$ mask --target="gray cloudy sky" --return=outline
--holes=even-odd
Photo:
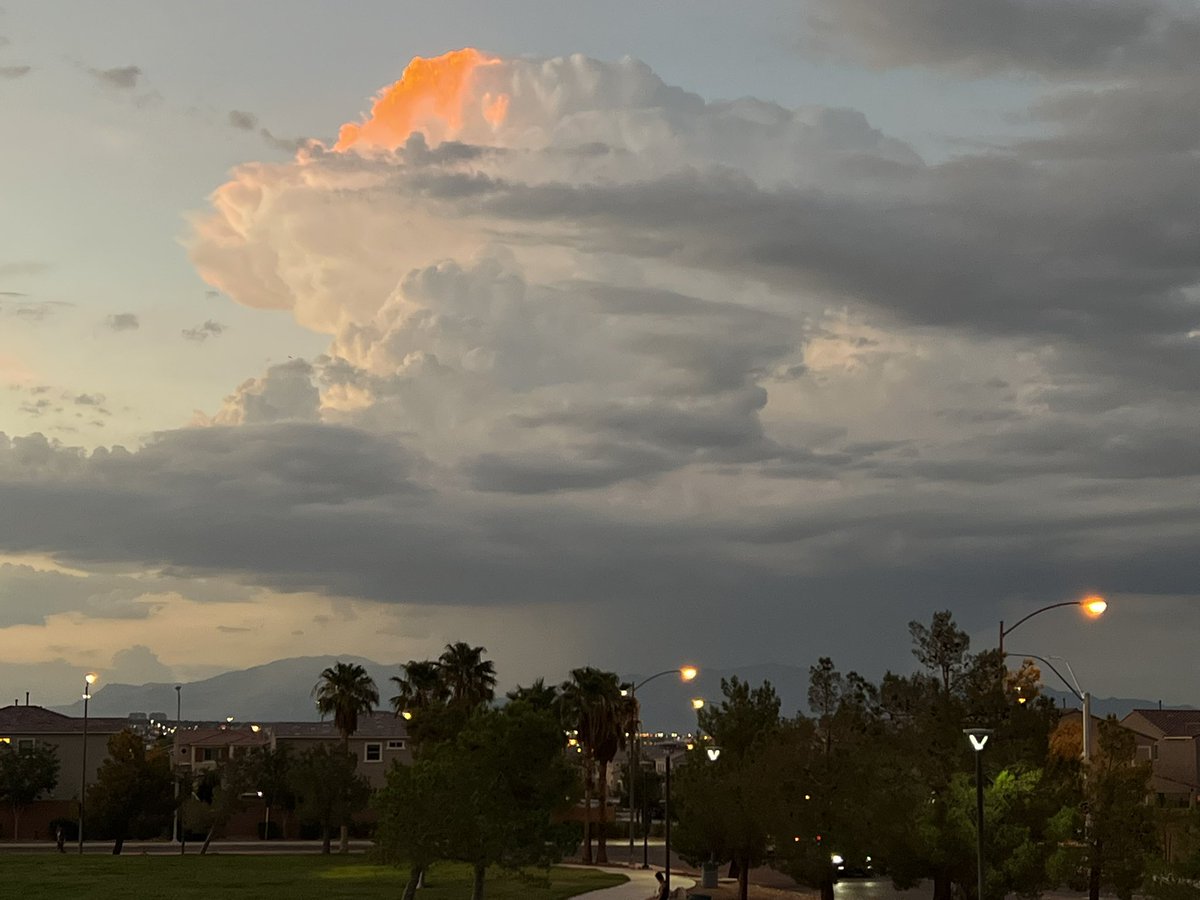
[[[1110,613],[1093,624],[1061,610],[1021,627],[1010,648],[1065,656],[1092,692],[1200,702],[1200,670],[1188,651],[1196,628],[1200,465],[1200,11],[1176,0],[806,0],[800,3],[506,4],[283,3],[74,3],[72,16],[28,0],[0,12],[0,96],[17,130],[0,155],[0,453],[0,697],[35,688],[45,703],[67,700],[87,667],[109,680],[187,679],[295,654],[353,653],[387,662],[431,655],[452,639],[487,645],[507,684],[587,663],[640,673],[686,661],[724,667],[768,661],[808,665],[820,654],[873,676],[911,666],[905,623],[948,607],[982,647],[994,643],[997,620],[1097,590],[1111,599]]]

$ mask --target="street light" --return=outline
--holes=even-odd
[[[177,696],[177,710],[175,724],[175,738],[172,749],[172,766],[174,777],[174,787],[173,791],[175,804],[172,825],[172,843],[177,842],[179,835],[180,816],[179,809],[179,799],[180,789],[178,749],[181,739],[178,735],[181,716],[181,685],[176,684],[175,689]]]
[[[82,697],[84,701],[82,763],[79,814],[78,839],[78,853],[83,854],[84,842],[85,803],[87,784],[87,753],[88,731],[88,704],[91,697],[91,686],[97,681],[98,677],[95,673],[88,672],[85,676],[85,685]]]
[[[1006,652],[1004,656],[1009,656],[1034,659],[1044,664],[1055,674],[1064,685],[1082,704],[1082,759],[1086,763],[1091,761],[1091,694],[1081,689],[1069,663],[1065,658],[1057,656],[1051,658],[1057,659],[1064,663],[1071,677],[1070,683],[1047,658],[1029,653],[1019,654]]]
[[[962,731],[968,738],[971,746],[975,753],[976,769],[977,844],[977,868],[978,900],[984,900],[984,857],[983,853],[984,831],[984,817],[982,752],[993,733],[991,729],[981,728],[967,728]]]
[[[634,821],[635,811],[635,789],[636,777],[640,772],[640,710],[637,704],[636,691],[654,680],[672,674],[678,674],[682,682],[692,682],[699,673],[694,665],[685,665],[678,668],[665,670],[648,677],[637,683],[630,682],[628,689],[622,689],[621,694],[630,698],[634,712],[633,732],[630,736],[629,795],[629,860],[632,867],[635,848]],[[643,822],[643,860],[642,869],[649,869],[648,858],[648,841],[645,822]]]
[[[1053,603],[1035,610],[1024,616],[1006,630],[1003,620],[1000,621],[998,649],[1004,654],[1004,641],[1005,637],[1027,620],[1039,614],[1052,609],[1068,606],[1079,606],[1089,618],[1097,618],[1105,612],[1108,604],[1104,598],[1098,595],[1090,595],[1082,599]]]

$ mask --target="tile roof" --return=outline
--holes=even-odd
[[[1192,709],[1152,709],[1135,709],[1131,712],[1138,714],[1148,722],[1168,736],[1195,736],[1200,735],[1200,710]]]
[[[375,738],[402,739],[408,737],[404,719],[390,712],[375,711],[359,716],[358,727],[353,736],[354,739]],[[340,739],[341,736],[331,719],[319,722],[289,722],[263,723],[263,727],[269,730],[278,738]]]
[[[176,734],[176,740],[179,745],[205,747],[259,747],[268,745],[270,740],[268,734],[262,730],[255,732],[246,728],[182,728]]]
[[[0,708],[0,732],[32,734],[50,734],[83,733],[83,718],[66,716],[39,706],[27,705],[11,705]],[[134,724],[127,718],[88,716],[88,733],[105,734],[116,733]]]

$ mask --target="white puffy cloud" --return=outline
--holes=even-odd
[[[377,111],[326,145],[310,143],[288,162],[241,165],[193,220],[189,252],[203,278],[238,304],[288,315],[330,341],[322,356],[275,365],[240,385],[201,427],[158,434],[139,449],[84,453],[36,435],[0,440],[0,546],[91,565],[104,560],[229,578],[285,592],[312,592],[442,610],[586,607],[614,646],[636,614],[641,649],[684,619],[698,624],[675,643],[744,659],[792,652],[788,625],[810,624],[823,653],[854,645],[863,616],[896,626],[968,596],[981,607],[1024,594],[1066,596],[1084,582],[1116,591],[1187,594],[1192,568],[1197,472],[1195,349],[1197,264],[1188,224],[1199,183],[1186,138],[1078,149],[1079,128],[1129,104],[1065,99],[1034,111],[1063,133],[931,165],[848,109],[788,109],[752,99],[712,103],[664,83],[638,61],[495,60],[455,56],[444,93],[393,88],[379,95]],[[729,650],[732,597],[755,625]]]

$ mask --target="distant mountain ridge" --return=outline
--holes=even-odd
[[[182,717],[186,720],[220,721],[231,715],[238,721],[315,721],[319,719],[311,692],[322,670],[338,661],[358,663],[364,667],[377,684],[384,709],[395,690],[389,679],[400,672],[399,664],[384,664],[362,657],[343,655],[289,658],[181,685]],[[643,686],[639,694],[644,729],[685,732],[696,727],[691,698],[721,699],[720,681],[735,676],[755,686],[769,679],[781,699],[781,711],[785,716],[807,713],[808,667],[779,664],[762,664],[720,669],[702,669],[694,681],[686,684],[669,674]],[[125,716],[134,712],[162,712],[168,721],[175,717],[176,694],[173,682],[132,685],[113,683],[96,690],[89,704],[89,713],[102,716]],[[1092,698],[1093,715],[1122,717],[1135,708],[1157,708],[1160,702],[1134,698]],[[1044,692],[1059,704],[1078,709],[1079,701],[1071,694],[1046,688]],[[70,705],[54,707],[56,711],[75,716],[82,715],[82,699]],[[624,680],[642,681],[646,675],[621,673]],[[1188,709],[1188,705],[1165,705],[1169,709]]]
[[[242,670],[228,672],[203,680],[182,684],[180,700],[182,719],[221,721],[232,715],[236,721],[315,721],[320,719],[311,692],[323,670],[338,661],[362,664],[376,682],[384,707],[392,694],[390,677],[399,674],[399,664],[386,665],[361,657],[343,655],[287,658]],[[176,711],[175,683],[152,683],[141,685],[111,683],[94,690],[88,713],[106,716],[124,716],[133,712],[163,712],[168,720],[174,719]],[[53,707],[56,711],[75,716],[82,716],[83,700],[65,706]]]

